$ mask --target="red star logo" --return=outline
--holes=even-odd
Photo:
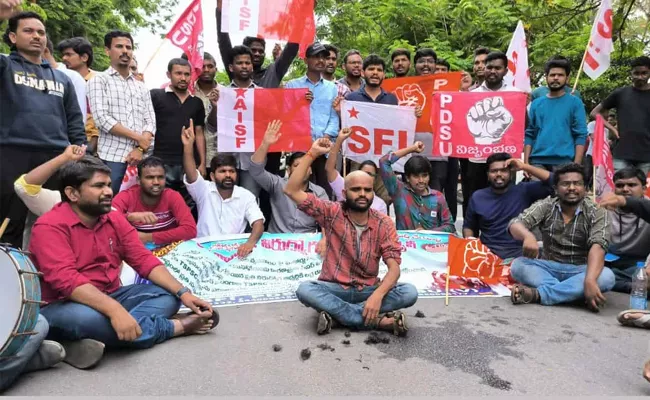
[[[235,88],[236,96],[236,97],[240,97],[245,98],[246,89],[240,88],[236,89]]]
[[[350,119],[351,118],[355,118],[358,119],[358,117],[359,111],[355,110],[354,106],[352,109],[348,110]]]

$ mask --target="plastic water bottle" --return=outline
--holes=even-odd
[[[630,296],[630,309],[647,310],[647,289],[648,277],[645,270],[645,266],[643,263],[639,263],[635,272],[633,278]]]

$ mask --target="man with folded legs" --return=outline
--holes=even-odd
[[[111,169],[95,158],[85,157],[80,160],[66,164],[60,171],[62,202],[39,218],[34,226],[29,249],[35,266],[43,275],[41,279],[42,300],[48,303],[40,312],[50,324],[48,338],[59,340],[65,349],[67,363],[82,369],[92,367],[100,361],[105,347],[148,348],[176,336],[203,333],[217,325],[218,313],[212,311],[210,304],[196,297],[170,274],[162,262],[152,255],[138,239],[137,232],[119,212],[112,212]],[[120,266],[124,260],[141,276],[151,281],[152,285],[132,285],[120,287]],[[169,319],[178,312],[181,303],[194,312],[176,319]]]
[[[291,176],[285,188],[285,193],[297,204],[299,209],[315,218],[322,228],[328,244],[323,262],[323,267],[318,280],[300,283],[296,294],[299,300],[304,304],[319,311],[317,333],[324,334],[330,332],[333,320],[349,328],[366,329],[378,329],[391,331],[396,335],[405,335],[408,330],[405,314],[397,310],[411,306],[417,301],[417,289],[411,284],[397,283],[400,275],[401,247],[394,224],[390,218],[370,208],[373,201],[373,178],[363,171],[354,171],[345,178],[345,202],[333,202],[322,200],[303,190],[303,182],[309,168],[314,159],[328,153],[331,147],[330,139],[318,139]],[[380,256],[387,265],[388,271],[382,281],[378,277]]]

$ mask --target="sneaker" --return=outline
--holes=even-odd
[[[42,370],[50,368],[63,361],[66,355],[65,349],[60,343],[49,340],[44,340],[35,354],[31,358],[25,368],[25,372]]]
[[[90,339],[81,339],[83,340],[64,342],[62,344],[65,349],[66,355],[63,361],[78,369],[88,369],[93,367],[99,363],[103,356],[105,347],[105,344],[96,340]]]
[[[320,335],[326,334],[330,332],[332,327],[332,318],[327,312],[321,311],[318,318],[317,333]]]

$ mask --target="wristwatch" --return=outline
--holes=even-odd
[[[186,287],[183,287],[176,292],[176,297],[180,299],[181,298],[183,294],[187,293],[191,293],[191,291],[190,289]]]

